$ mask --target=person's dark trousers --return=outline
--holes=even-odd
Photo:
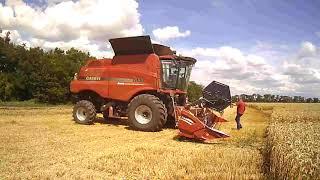
[[[235,120],[237,124],[237,129],[240,130],[238,129],[242,128],[242,126],[240,122],[240,117],[243,115],[239,113],[238,112],[236,117]]]

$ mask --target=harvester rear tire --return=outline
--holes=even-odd
[[[147,94],[142,94],[137,96],[132,99],[128,106],[128,116],[129,122],[131,127],[137,130],[144,131],[160,131],[166,122],[167,118],[167,110],[163,102],[157,97],[153,95]]]
[[[95,119],[96,115],[96,111],[95,107],[92,102],[86,100],[82,100],[78,102],[77,102],[73,109],[73,117],[75,122],[79,124],[84,124],[89,125],[87,124],[92,124]]]

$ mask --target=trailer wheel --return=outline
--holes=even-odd
[[[78,102],[77,102],[73,109],[73,117],[76,123],[83,124],[90,124],[94,121],[96,116],[96,112],[95,107],[92,102],[86,100],[82,100]]]
[[[153,95],[147,94],[143,94],[135,97],[131,101],[128,106],[128,117],[130,125],[132,128],[143,131],[157,131],[161,130],[167,119],[167,110],[163,102],[157,97]]]

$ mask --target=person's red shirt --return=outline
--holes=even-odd
[[[245,110],[245,103],[241,100],[239,100],[236,105],[237,105],[237,113],[242,114],[244,114]]]

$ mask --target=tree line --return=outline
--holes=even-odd
[[[4,38],[0,38],[0,101],[21,101],[35,99],[37,102],[50,103],[54,104],[67,102],[70,98],[69,84],[73,77],[75,72],[78,72],[79,68],[84,64],[86,59],[91,58],[89,53],[82,52],[73,48],[67,51],[62,50],[58,48],[49,51],[45,51],[39,47],[33,48],[27,48],[25,44],[17,45],[10,41],[10,33],[8,32]]]
[[[10,32],[7,32],[5,37],[0,37],[0,101],[23,101],[33,99],[38,102],[55,104],[58,103],[65,103],[69,101],[71,96],[69,89],[69,82],[73,79],[74,73],[78,72],[81,66],[83,66],[86,60],[92,58],[89,53],[83,52],[73,48],[66,51],[56,48],[52,50],[46,51],[38,47],[34,48],[27,48],[25,44],[19,45],[12,43],[10,39]],[[292,97],[267,94],[263,95],[256,94],[250,95],[241,94],[231,97],[234,101],[238,95],[248,102],[298,102],[319,103],[319,98],[306,98],[299,96]],[[191,81],[187,90],[189,102],[193,102],[201,97],[203,86],[193,81]]]
[[[256,94],[248,95],[244,94],[240,94],[242,95],[238,95],[232,96],[232,100],[235,101],[237,97],[241,97],[244,101],[249,102],[274,102],[293,103],[318,103],[320,102],[319,98],[306,98],[302,96],[286,96],[282,95],[264,94],[265,95]]]

